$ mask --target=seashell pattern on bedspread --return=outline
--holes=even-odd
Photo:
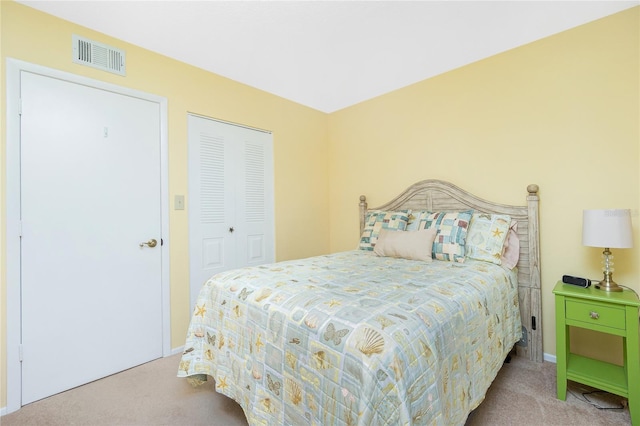
[[[431,424],[462,425],[471,411],[480,404],[511,348],[521,337],[516,272],[491,263],[468,259],[462,264],[440,261],[426,262],[380,257],[369,251],[357,250],[224,272],[213,277],[204,284],[196,303],[177,376],[200,380],[204,375],[214,377],[217,391],[237,401],[242,407],[250,425],[276,424],[291,425],[422,425]]]

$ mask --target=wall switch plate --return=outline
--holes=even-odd
[[[184,195],[175,195],[174,200],[174,209],[177,210],[184,210],[185,208],[185,204]]]

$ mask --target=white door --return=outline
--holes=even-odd
[[[273,199],[273,150],[272,135],[268,132],[191,115],[188,117],[189,175],[189,208],[191,307],[193,309],[199,291],[205,281],[216,273],[235,268],[274,262],[275,258]]]
[[[162,356],[161,232],[160,147],[160,107],[158,103],[23,71],[21,75],[21,211],[22,233],[21,247],[22,335],[22,405]],[[158,242],[155,247],[139,244],[153,239]]]

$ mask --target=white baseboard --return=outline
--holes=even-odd
[[[7,410],[6,407],[1,407],[0,410],[0,416],[3,416],[7,414]]]
[[[544,361],[550,362],[553,363],[557,363],[556,355],[549,354],[547,353],[543,353],[543,357]]]
[[[180,347],[175,348],[171,350],[170,354],[167,356],[172,356],[183,352],[184,350],[184,346],[180,346]]]

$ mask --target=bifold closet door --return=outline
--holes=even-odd
[[[205,281],[216,273],[245,266],[262,264],[275,261],[273,202],[273,148],[272,135],[267,132],[189,114],[189,137],[189,195],[188,200],[189,220],[190,274],[191,305],[193,309],[199,291]]]

